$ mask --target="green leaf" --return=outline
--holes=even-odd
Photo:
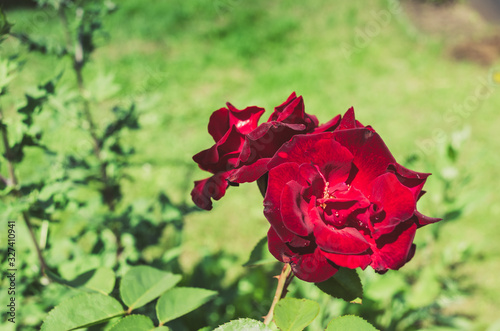
[[[238,331],[242,330],[257,331],[271,331],[270,328],[260,321],[252,319],[246,318],[241,318],[243,319],[234,320],[224,324],[215,329],[214,331]]]
[[[110,328],[109,331],[149,331],[154,329],[154,325],[150,318],[146,316],[142,315],[131,315],[122,319],[117,323]]]
[[[61,284],[75,288],[85,289],[95,291],[104,294],[109,294],[113,290],[115,283],[115,274],[112,269],[105,267],[101,267],[99,268],[90,270],[78,275],[74,280],[68,281],[49,271],[47,271],[48,276],[54,281]]]
[[[155,299],[167,290],[173,287],[181,280],[181,276],[166,272],[147,266],[138,266],[130,269],[123,277],[120,284],[120,294],[123,301],[129,308],[129,311],[142,306]]]
[[[375,327],[362,318],[357,316],[351,315],[347,315],[345,316],[341,316],[332,320],[325,331],[352,330],[361,331],[379,331]]]
[[[121,305],[116,299],[99,293],[85,293],[73,297],[63,301],[57,306],[49,312],[41,328],[41,331],[59,331],[72,330],[105,322],[110,319],[125,314]]]
[[[8,34],[10,32],[10,28],[13,26],[7,20],[7,19],[3,10],[3,8],[0,8],[0,41],[4,39],[3,36]]]
[[[357,298],[362,298],[363,294],[363,290],[361,282],[359,277],[355,269],[344,268],[340,268],[338,272],[332,277],[326,281],[319,283],[314,284],[325,293],[337,298],[340,298],[348,302],[349,302]]]
[[[278,262],[272,255],[268,250],[267,241],[267,237],[264,237],[259,241],[253,249],[249,259],[243,266],[247,267],[256,266],[269,263]]]
[[[317,316],[320,310],[320,307],[318,303],[314,301],[305,299],[285,298],[277,302],[274,312],[274,320],[278,328],[279,328],[283,331],[301,331],[313,321]]]
[[[164,293],[158,301],[156,308],[158,319],[162,324],[186,314],[196,309],[210,300],[214,298],[217,292],[205,289],[198,288],[178,287],[179,288],[174,288]]]
[[[69,286],[84,288],[105,294],[109,294],[113,290],[115,283],[115,274],[112,269],[105,267],[101,267],[86,272],[80,275],[73,280],[67,283]]]

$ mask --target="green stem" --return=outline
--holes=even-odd
[[[63,26],[68,54],[72,54],[72,63],[75,74],[79,94],[82,101],[82,107],[83,115],[89,127],[89,133],[92,139],[94,154],[99,163],[101,179],[105,187],[103,191],[103,198],[110,211],[115,211],[115,203],[110,189],[112,184],[108,175],[107,166],[107,162],[102,159],[102,142],[97,133],[97,126],[91,113],[89,100],[82,71],[84,65],[85,57],[84,59],[83,30],[84,10],[81,6],[76,9],[76,20],[78,24],[76,41],[73,43],[70,26],[62,4],[59,9],[59,14],[61,22]],[[74,51],[70,52],[73,47]]]
[[[18,180],[16,176],[15,171],[14,163],[11,158],[13,157],[8,138],[7,126],[3,122],[3,113],[0,107],[0,128],[4,149],[9,171],[9,178],[8,183],[13,187],[12,194],[20,199],[21,195],[18,189]],[[26,224],[35,247],[38,257],[42,274],[45,274],[45,270],[47,270],[47,265],[44,258],[41,250],[35,235],[31,222],[30,216],[28,211],[23,211],[22,214],[24,220]]]
[[[287,288],[293,278],[293,274],[291,272],[291,268],[289,263],[285,263],[281,273],[278,277],[278,283],[273,301],[270,308],[268,313],[264,319],[264,324],[268,326],[273,319],[274,309],[279,300],[286,296]]]

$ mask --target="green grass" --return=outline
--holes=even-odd
[[[165,191],[176,202],[189,200],[190,181],[207,177],[191,160],[192,155],[211,146],[206,128],[210,114],[228,101],[240,109],[250,105],[264,106],[267,110],[264,118],[293,91],[304,96],[307,112],[316,114],[322,123],[353,106],[360,121],[373,126],[381,135],[398,161],[403,162],[410,154],[420,154],[425,161],[416,162],[416,171],[439,172],[437,142],[442,134],[447,136],[467,126],[471,133],[460,151],[459,170],[472,179],[465,187],[459,182],[456,189],[469,197],[464,213],[458,220],[444,225],[438,248],[443,249],[461,242],[470,243],[485,257],[460,268],[463,273],[479,290],[459,307],[476,316],[479,329],[497,320],[496,307],[500,306],[498,283],[500,243],[500,227],[496,224],[500,214],[500,194],[495,185],[500,174],[500,140],[495,135],[499,126],[500,86],[493,86],[489,97],[452,121],[448,117],[455,106],[463,104],[489,76],[489,69],[472,64],[454,62],[447,57],[444,44],[438,39],[414,32],[404,13],[393,16],[367,44],[349,58],[345,58],[344,45],[355,45],[358,32],[374,22],[374,13],[386,9],[386,2],[332,2],[316,0],[307,2],[223,1],[166,1],[143,4],[136,1],[120,1],[120,8],[105,24],[111,39],[101,39],[102,45],[85,71],[89,82],[100,72],[115,75],[115,83],[121,86],[120,91],[106,99],[103,104],[124,103],[132,96],[140,108],[142,130],[130,133],[125,139],[136,148],[135,166],[131,171],[135,181],[126,184],[126,200],[154,199],[158,191]],[[256,242],[265,235],[268,225],[262,214],[262,204],[256,186],[243,185],[239,188],[230,188],[223,200],[216,203],[213,211],[191,214],[186,219],[184,266],[189,269],[203,255],[220,250],[236,253],[242,262]],[[13,93],[20,97],[24,88],[51,77],[64,68],[50,60],[31,54]],[[47,121],[53,128],[53,134],[45,139],[69,141],[60,148],[74,148],[75,126]],[[421,209],[434,217],[440,209],[433,197],[433,189],[440,189],[434,175],[428,182],[428,194],[421,200]],[[24,9],[8,13],[19,31],[28,27],[35,12]],[[57,19],[37,24],[33,32],[39,36],[57,31]],[[71,84],[72,74],[67,65],[62,84]],[[21,170],[26,178],[33,174],[35,167]],[[107,112],[94,108],[94,116],[109,116]],[[425,143],[430,152],[423,154],[418,147]],[[6,48],[16,48],[16,41],[8,41]],[[422,230],[417,239],[425,238],[426,230]]]

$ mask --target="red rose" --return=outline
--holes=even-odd
[[[321,282],[333,276],[339,267],[360,268],[365,269],[369,264],[378,272],[384,272],[388,269],[398,269],[411,259],[415,250],[413,240],[417,228],[439,220],[424,216],[416,211],[416,202],[423,193],[422,188],[429,174],[419,173],[406,169],[397,163],[378,134],[371,127],[365,127],[354,119],[354,112],[352,107],[340,121],[325,124],[324,131],[334,131],[305,135],[297,135],[279,149],[267,165],[269,178],[264,203],[264,213],[271,225],[268,235],[269,250],[278,260],[290,264],[295,275],[300,279],[311,282]]]
[[[198,163],[201,169],[211,172],[213,176],[200,181],[195,181],[195,186],[191,193],[193,201],[201,208],[208,210],[212,208],[212,199],[218,200],[224,196],[229,183],[241,183],[255,181],[267,172],[267,163],[278,149],[296,134],[309,133],[318,127],[318,121],[316,117],[305,113],[303,99],[292,93],[286,101],[275,109],[268,121],[257,126],[258,121],[265,109],[257,107],[250,107],[240,110],[228,103],[228,108],[222,108],[214,112],[210,119],[208,130],[216,142],[214,146],[197,154],[192,158]]]
[[[195,186],[191,193],[193,200],[198,207],[209,210],[213,207],[212,206],[211,198],[218,200],[224,195],[228,185],[227,179],[231,172],[236,167],[245,140],[245,136],[257,127],[258,121],[265,109],[257,107],[248,107],[242,110],[237,109],[229,103],[227,103],[227,108],[222,108],[216,111],[211,115],[208,127],[208,131],[216,143],[209,149],[203,151],[193,156],[193,160],[197,163],[201,169],[211,172],[214,175],[201,181],[195,181]]]

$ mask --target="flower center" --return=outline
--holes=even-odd
[[[336,199],[336,197],[334,193],[330,193],[329,190],[329,182],[325,182],[325,185],[322,198],[318,200],[319,204],[320,207],[324,209],[326,208],[326,201],[329,199]]]

